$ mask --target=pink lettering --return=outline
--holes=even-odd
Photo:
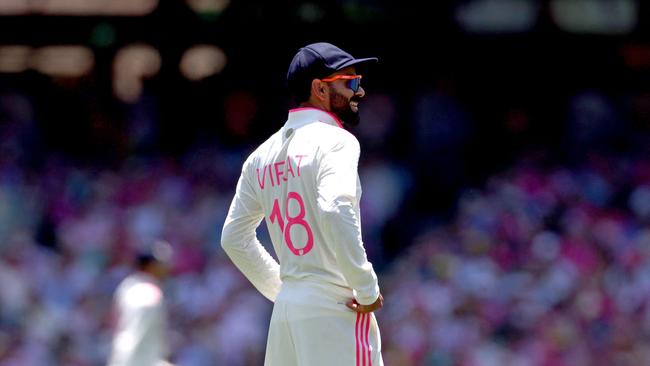
[[[300,165],[303,157],[305,157],[308,155],[296,155],[296,158],[298,158],[297,175],[300,176]]]
[[[292,159],[290,156],[284,161],[275,162],[264,166],[263,169],[257,168],[257,177],[259,186],[262,190],[265,188],[267,175],[272,187],[280,186],[282,181],[287,182],[290,177],[294,178],[301,175],[300,171],[302,159],[309,155],[295,155],[294,157],[297,161],[297,169],[294,169],[295,162],[292,163]],[[260,170],[262,171],[260,175]]]
[[[275,183],[273,179],[273,174],[271,169],[272,169],[270,165],[268,166],[269,168],[269,177],[273,188],[275,185]],[[279,186],[279,181],[278,184]]]
[[[280,166],[284,165],[284,163],[282,160],[281,162],[277,162],[273,165],[275,166],[276,180],[278,183],[279,186],[280,184],[280,176],[284,175],[284,172],[279,169]],[[287,180],[285,176],[284,181],[286,181]]]
[[[288,157],[286,162],[287,166],[287,176],[286,176],[283,178],[286,182],[288,179],[288,173],[290,172],[292,177],[296,178],[291,164],[291,160],[290,157]]]
[[[263,190],[265,185],[265,181],[267,166],[264,166],[263,173],[261,178],[260,180],[260,176],[259,172],[260,170],[258,167],[257,171],[258,183],[261,189]]]

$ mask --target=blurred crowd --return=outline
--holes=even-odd
[[[380,315],[388,365],[644,365],[650,363],[650,288],[650,163],[647,159],[595,158],[583,165],[571,168],[561,166],[541,168],[523,164],[491,178],[484,189],[466,191],[460,199],[457,213],[452,222],[424,231],[405,255],[397,259],[383,277],[388,305]]]

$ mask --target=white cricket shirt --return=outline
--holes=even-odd
[[[112,345],[112,351],[108,366],[124,366],[163,365],[168,351],[164,340],[165,338],[166,316],[163,301],[163,293],[157,281],[150,275],[138,272],[129,276],[122,281],[116,290],[115,297],[115,303],[119,318]]]
[[[222,233],[222,246],[233,262],[262,294],[272,301],[276,299],[283,281],[315,282],[326,287],[351,289],[358,303],[366,305],[375,302],[379,295],[377,276],[367,257],[362,241],[359,206],[361,191],[357,169],[360,151],[358,140],[344,128],[335,116],[325,111],[313,108],[292,109],[284,126],[255,150],[245,162]],[[267,252],[257,239],[255,230],[264,217],[279,263]]]

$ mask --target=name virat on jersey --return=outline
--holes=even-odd
[[[300,170],[302,159],[308,155],[294,155],[292,160],[292,156],[287,157],[286,161],[281,161],[266,165],[261,169],[257,167],[257,178],[260,189],[264,190],[268,178],[272,187],[279,186],[282,181],[287,182],[290,176],[293,178],[300,177]],[[294,171],[294,165],[296,168]]]

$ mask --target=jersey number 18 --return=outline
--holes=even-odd
[[[308,222],[304,220],[305,214],[305,208],[303,198],[296,192],[289,192],[286,199],[284,209],[285,207],[286,220],[287,224],[285,228],[285,221],[282,216],[277,197],[274,201],[273,208],[269,218],[272,224],[277,220],[280,229],[284,234],[284,238],[288,248],[294,255],[301,256],[307,254],[313,247],[313,234]],[[292,225],[298,225],[303,226],[307,234],[307,243],[301,248],[295,248],[290,234]],[[289,200],[293,200],[297,202],[300,208],[299,213],[293,217],[289,215]]]

